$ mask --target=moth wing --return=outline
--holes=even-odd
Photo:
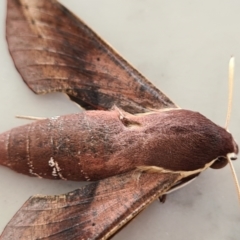
[[[110,109],[114,104],[127,111],[132,113],[141,112],[145,112],[156,109],[177,107],[170,99],[154,86],[98,36],[84,23],[72,13],[55,0],[8,0],[6,30],[8,46],[16,67],[26,84],[37,94],[43,94],[51,92],[65,92],[71,99],[87,109]]]
[[[55,196],[33,196],[25,203],[8,224],[5,228],[0,238],[1,240],[16,239],[27,239],[31,240],[36,239],[62,240],[77,239],[108,239],[145,208],[153,201],[164,193],[181,178],[179,174],[169,173],[141,173],[133,171],[128,173],[113,177],[93,183],[67,194]]]

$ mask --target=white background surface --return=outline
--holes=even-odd
[[[229,128],[235,137],[237,142],[240,142],[240,91],[240,2],[236,0],[209,1],[183,0],[179,1],[135,0],[130,1],[124,0],[119,1],[113,0],[62,0],[61,2],[80,17],[104,39],[108,42],[142,73],[169,96],[176,103],[183,108],[199,111],[215,122],[223,126],[225,122],[227,103],[227,79],[228,63],[230,55],[234,54],[236,58],[236,73],[232,116]],[[166,203],[162,205],[157,200],[115,236],[113,240],[128,239],[176,240],[187,239],[198,240],[202,239],[221,240],[235,240],[240,239],[240,213],[238,200],[229,167],[219,170],[208,170],[190,185],[168,196]],[[7,49],[5,38],[5,20],[6,6],[5,1],[1,1],[0,10],[0,133],[15,126],[23,124],[28,121],[13,118],[15,115],[52,116],[80,111],[78,107],[70,102],[64,95],[58,94],[39,96],[34,95],[25,85],[15,69]],[[18,209],[30,196],[38,193],[45,194],[56,194],[65,193],[79,187],[80,183],[74,182],[42,180],[18,174],[4,167],[0,167],[0,232]],[[240,177],[240,160],[233,162]]]

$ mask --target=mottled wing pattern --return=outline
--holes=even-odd
[[[60,240],[83,239],[107,239],[113,235],[153,201],[164,193],[181,178],[180,174],[168,173],[146,173],[134,171],[96,182],[64,195],[54,196],[34,196],[27,201],[8,224],[4,230],[0,238],[1,240],[18,239],[23,239],[34,240],[39,239]]]
[[[174,103],[159,90],[148,81],[78,18],[55,0],[8,0],[6,32],[9,49],[17,69],[26,83],[35,93],[40,94],[52,92],[63,92],[69,95],[71,99],[87,109],[110,109],[114,104],[127,111],[132,113],[149,111],[153,109],[176,107]]]

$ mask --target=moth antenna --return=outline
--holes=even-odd
[[[228,164],[229,162],[230,166],[234,180],[237,190],[238,194],[239,202],[240,204],[240,188],[236,173],[233,165],[231,160],[232,154],[233,153],[229,153],[228,155],[227,153]]]
[[[228,87],[229,85],[228,93],[229,91],[228,96],[228,104],[227,115],[226,120],[225,129],[227,129],[229,124],[231,113],[232,106],[233,90],[234,74],[234,68],[235,62],[235,58],[233,56],[230,58],[229,65],[229,70]]]
[[[226,120],[225,129],[227,130],[229,124],[231,113],[232,105],[233,91],[234,73],[235,59],[233,56],[230,58],[229,65],[229,73],[228,84],[229,88],[228,103],[227,117]],[[232,153],[228,153],[227,156],[228,162],[230,166],[234,180],[237,190],[239,201],[240,204],[240,188],[236,173],[233,165],[231,161]]]

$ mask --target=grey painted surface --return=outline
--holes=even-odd
[[[93,29],[117,50],[142,73],[169,96],[176,103],[183,108],[199,111],[218,124],[224,125],[225,121],[227,104],[227,79],[228,63],[230,55],[234,54],[236,58],[236,73],[232,116],[229,128],[234,135],[237,142],[240,142],[240,112],[239,108],[240,70],[240,2],[235,0],[210,1],[158,1],[150,0],[132,1],[100,0],[96,1],[70,0],[60,1],[84,20]],[[190,185],[168,196],[166,203],[162,205],[157,200],[112,239],[114,240],[127,239],[178,240],[185,239],[238,240],[240,235],[240,216],[238,200],[229,167],[219,170],[208,170]],[[36,96],[25,86],[14,67],[8,52],[4,34],[5,22],[5,3],[0,4],[0,106],[1,116],[0,133],[15,126],[24,124],[29,121],[16,119],[14,115],[53,116],[80,111],[78,107],[70,102],[64,95],[56,94],[41,96]],[[80,186],[78,182],[54,181],[42,180],[21,175],[0,166],[0,232],[14,214],[31,195],[39,193],[44,194],[54,194],[65,193]],[[235,165],[238,175],[240,175],[240,161],[236,161]]]

